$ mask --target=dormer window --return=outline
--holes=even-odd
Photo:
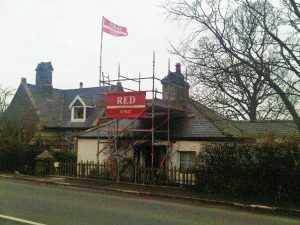
[[[82,107],[80,106],[75,106],[73,107],[74,113],[74,118],[72,119],[84,119],[84,112],[85,110],[83,106]]]
[[[73,100],[69,106],[69,107],[71,111],[71,122],[85,122],[85,121],[87,117],[87,108],[94,108],[93,99],[85,97],[81,97],[77,95],[74,100]]]

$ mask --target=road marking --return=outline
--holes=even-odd
[[[33,222],[32,221],[24,220],[19,218],[8,216],[7,216],[0,214],[0,218],[4,218],[5,219],[14,221],[23,223],[33,225],[45,225],[45,224]]]

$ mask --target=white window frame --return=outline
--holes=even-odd
[[[77,95],[74,99],[69,106],[69,107],[71,111],[71,122],[85,122],[86,120],[86,109],[87,107],[83,100]],[[75,114],[75,108],[83,108],[83,118],[74,118]],[[81,106],[74,106],[74,105],[77,100],[83,105]]]
[[[188,164],[193,165],[187,168],[190,169],[194,168],[196,161],[196,151],[178,151],[179,155],[179,160],[178,158],[179,163],[179,167],[181,171],[182,169],[182,164]],[[191,153],[194,154],[195,158],[194,156],[194,161],[192,163],[182,162],[181,159],[181,155],[182,153],[185,154]]]
[[[72,106],[71,115],[71,121],[74,122],[84,122],[86,119],[86,107],[82,106]],[[75,109],[78,108],[83,108],[83,118],[75,118]]]

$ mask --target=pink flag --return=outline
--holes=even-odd
[[[103,31],[114,36],[126,36],[128,35],[127,28],[122,26],[117,25],[113,23],[109,20],[104,17],[103,18],[103,22],[102,27]]]

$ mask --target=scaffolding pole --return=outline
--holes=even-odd
[[[102,48],[103,44],[103,18],[105,17],[102,17],[102,22],[101,31],[101,35],[100,50],[100,58],[99,73],[99,87],[101,86],[101,82],[102,68],[102,50],[103,46]]]
[[[117,181],[120,181],[120,156],[128,153],[129,150],[124,153],[119,149],[122,132],[139,132],[144,134],[138,137],[147,141],[149,147],[149,143],[151,139],[151,148],[149,154],[151,150],[151,157],[147,164],[149,167],[151,159],[151,168],[155,168],[156,164],[155,152],[156,150],[155,145],[160,142],[155,142],[155,138],[162,138],[167,141],[162,144],[167,147],[165,155],[161,155],[160,162],[161,169],[164,167],[166,160],[170,157],[172,149],[170,140],[171,120],[171,112],[175,112],[177,116],[184,113],[185,107],[177,107],[181,106],[182,102],[173,102],[172,96],[177,94],[171,91],[171,87],[185,88],[185,94],[181,100],[187,100],[186,92],[187,86],[183,87],[176,84],[171,83],[167,80],[164,80],[163,83],[167,89],[162,92],[158,91],[155,87],[155,82],[158,81],[162,82],[162,80],[155,77],[155,68],[156,64],[155,57],[155,51],[153,51],[152,72],[152,76],[145,77],[141,77],[141,73],[139,73],[138,78],[132,78],[121,75],[120,70],[120,64],[118,64],[118,76],[116,80],[110,78],[108,74],[106,77],[102,71],[103,78],[101,82],[103,85],[108,85],[109,87],[105,89],[105,96],[107,91],[111,91],[110,87],[115,84],[111,82],[117,82],[126,81],[138,83],[138,91],[141,91],[141,81],[146,80],[152,81],[152,88],[148,88],[147,93],[152,95],[152,99],[147,100],[145,112],[147,112],[146,116],[142,118],[148,120],[150,126],[146,129],[139,127],[131,126],[136,120],[140,120],[140,114],[137,118],[132,118],[129,124],[125,125],[125,128],[120,126],[119,119],[111,120],[111,121],[116,123],[110,127],[100,126],[100,119],[110,119],[105,116],[99,116],[98,133],[98,162],[99,160],[99,154],[108,148],[111,152],[113,148],[117,157]],[[100,146],[100,131],[107,131],[108,136],[106,137],[109,139],[106,145]],[[168,72],[170,72],[170,59],[168,62]],[[135,90],[123,87],[124,90],[137,91]],[[101,108],[106,109],[106,101]],[[187,81],[187,72],[185,73],[185,81]],[[155,95],[161,94],[163,99]],[[136,159],[136,167],[139,162]],[[116,129],[112,132],[110,132],[111,129]],[[157,120],[155,117],[161,118]],[[114,133],[115,137],[112,137]]]
[[[154,96],[155,98],[154,94],[155,82],[154,83],[155,79],[155,51],[153,51],[153,70],[152,79],[153,77],[152,82],[152,129],[151,146],[151,168],[153,168],[154,164],[154,121],[155,123],[154,118],[155,109],[154,104]]]

